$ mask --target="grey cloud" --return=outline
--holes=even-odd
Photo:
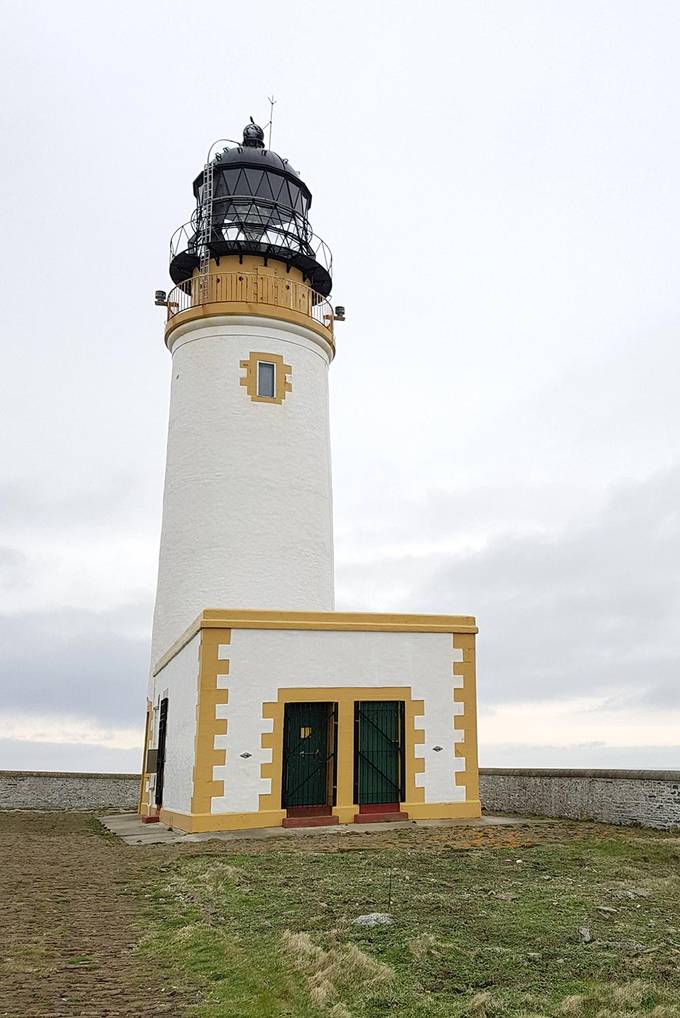
[[[64,487],[58,488],[41,483],[9,482],[0,483],[0,526],[9,529],[19,529],[40,527],[42,532],[92,526],[114,521],[118,524],[128,515],[139,513],[140,492],[142,488],[141,478],[132,471],[118,471],[114,477],[110,476],[97,480],[93,478],[83,479],[83,487],[74,486],[68,490]]]
[[[483,703],[564,697],[615,690],[618,703],[634,700],[659,708],[680,703],[680,596],[676,564],[680,556],[680,467],[641,481],[615,486],[602,510],[592,519],[553,535],[538,533],[497,537],[478,552],[401,557],[339,568],[343,604],[347,606],[356,593],[361,607],[476,614],[479,622],[479,690]],[[383,591],[389,604],[378,604]]]
[[[0,547],[0,589],[11,590],[25,585],[28,578],[25,555],[17,549],[10,547]]]
[[[677,621],[680,604],[675,566],[680,548],[680,468],[617,488],[597,517],[560,535],[509,535],[474,553],[402,557],[340,569],[345,588],[364,592],[359,607],[404,610],[468,612],[476,614],[480,623],[479,686],[482,704],[599,693],[607,697],[607,707],[627,712],[641,705],[662,709],[679,704],[680,650]],[[148,663],[149,601],[104,613],[73,610],[0,618],[0,684],[5,708],[95,719],[101,723],[137,724],[141,715]]]
[[[148,629],[151,611],[147,602],[125,608],[101,613],[64,609],[48,613],[37,613],[18,616],[0,616],[0,697],[4,710],[43,716],[52,714],[96,720],[103,724],[138,724],[143,712],[149,661]]]
[[[339,543],[356,555],[379,546],[404,544],[419,536],[431,542],[457,538],[462,533],[493,533],[508,527],[509,521],[520,520],[524,530],[539,525],[549,511],[573,494],[568,484],[546,483],[532,485],[522,481],[491,482],[451,489],[431,488],[414,496],[404,489],[402,477],[399,484],[394,484],[387,490],[376,487],[371,499],[370,513],[366,513],[364,505],[352,514],[345,507],[349,492],[341,488],[336,501],[340,502],[344,513],[344,529],[339,532]],[[394,513],[395,502],[399,507],[399,513]]]

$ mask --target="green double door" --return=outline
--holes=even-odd
[[[335,790],[335,751],[337,720],[337,705],[333,703],[312,703],[286,703],[284,721],[283,771],[282,806],[288,809],[299,807],[330,806],[334,804]]]
[[[284,719],[282,794],[282,807],[288,810],[308,811],[315,807],[329,807],[336,804],[337,703],[286,703]],[[354,722],[354,802],[370,813],[372,807],[398,804],[405,799],[404,706],[403,701],[363,701],[355,703]]]
[[[364,701],[355,704],[355,801],[361,807],[400,803],[404,799],[405,769],[404,742],[404,703],[400,701]]]

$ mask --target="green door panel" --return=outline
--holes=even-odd
[[[355,786],[356,800],[359,805],[393,803],[403,801],[404,770],[403,736],[404,728],[404,705],[402,701],[366,701],[355,704]]]
[[[285,705],[284,726],[282,808],[306,806],[330,805],[332,796],[331,790],[334,758],[335,716],[335,705],[328,703],[290,703]]]

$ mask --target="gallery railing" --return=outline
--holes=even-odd
[[[198,272],[171,290],[167,295],[168,321],[172,320],[177,314],[202,305],[226,303],[238,303],[255,305],[269,306],[289,309],[309,318],[326,329],[332,344],[334,313],[329,300],[310,288],[307,284],[284,275],[239,271],[221,272],[217,271],[202,278]]]

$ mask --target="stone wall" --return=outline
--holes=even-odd
[[[649,827],[666,828],[680,826],[680,771],[578,770],[481,768],[480,772],[481,800],[486,812],[510,812],[540,816],[595,820],[613,824],[638,824]]]
[[[523,769],[482,768],[480,772],[482,805],[487,812],[511,812],[519,814],[594,820],[615,824],[633,824],[661,828],[680,827],[680,771],[662,771]],[[68,810],[113,808],[131,812],[137,809],[140,777],[135,774],[110,774],[55,772],[0,771],[0,809]]]
[[[140,776],[135,774],[124,774],[57,772],[0,771],[0,809],[68,810],[114,808],[124,811],[137,809],[140,782]]]

